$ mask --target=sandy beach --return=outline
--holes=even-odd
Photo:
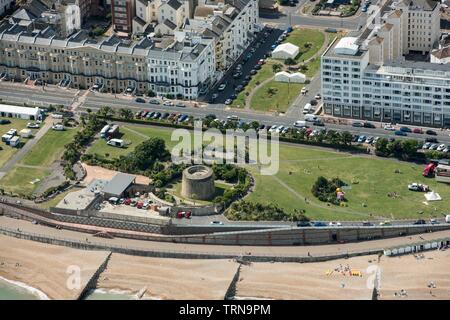
[[[433,251],[423,252],[415,256],[411,255],[396,257],[383,257],[380,264],[381,272],[381,276],[380,299],[389,300],[393,299],[397,300],[412,299],[433,299],[446,300],[450,299],[450,250],[440,251],[435,250]],[[406,295],[400,295],[402,289],[406,291]],[[430,283],[434,284],[435,288],[429,287]]]
[[[348,300],[372,298],[372,279],[375,271],[379,270],[380,278],[380,299],[450,299],[450,250],[442,251],[434,250],[418,254],[393,257],[364,256],[316,263],[253,263],[241,266],[240,276],[236,285],[236,299],[341,299]],[[134,298],[139,293],[145,293],[142,299],[223,299],[238,267],[234,260],[203,260],[169,259],[131,256],[120,254],[112,254],[106,269],[99,277],[97,288],[111,294],[104,296],[110,300],[113,293],[126,294],[125,299]],[[70,290],[66,285],[68,277],[67,268],[74,265],[81,268],[81,284],[84,285],[108,254],[103,251],[86,251],[28,241],[0,235],[0,277],[10,280],[23,287],[31,287],[41,291],[41,299],[76,299],[81,290]]]
[[[145,298],[158,299],[212,299],[214,300],[223,299],[230,283],[239,265],[231,260],[194,260],[172,259],[141,257],[130,256],[119,254],[113,254],[104,273],[99,277],[98,287],[106,290],[115,289],[130,291],[136,293],[146,287],[147,288]]]
[[[69,266],[79,266],[81,271],[81,284],[84,285],[104,260],[108,252],[96,251],[86,251],[51,245],[0,235],[0,276],[8,280],[17,281],[37,289],[41,291],[51,299],[76,299],[82,289],[69,289],[66,284],[69,274],[66,272]]]
[[[369,275],[366,271],[369,265],[377,264],[378,256],[365,256],[354,258],[337,260],[315,263],[253,263],[247,266],[242,266],[236,292],[238,298],[248,297],[289,300],[294,299],[302,300],[305,299],[343,299],[347,300],[362,299],[372,299],[372,289],[366,287],[366,283]],[[341,273],[333,270],[342,266],[342,271],[348,265],[352,271],[360,271],[362,276],[350,276],[348,272]]]

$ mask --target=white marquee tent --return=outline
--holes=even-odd
[[[276,73],[275,77],[275,81],[280,82],[300,83],[304,83],[306,79],[306,77],[304,74],[300,73],[295,73],[291,74],[285,71],[281,71],[281,72]]]
[[[279,44],[273,51],[272,54],[272,58],[277,59],[283,59],[294,58],[298,55],[299,51],[299,47],[293,44],[289,43]]]

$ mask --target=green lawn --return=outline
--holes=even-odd
[[[23,194],[30,194],[34,192],[38,186],[40,182],[30,183],[36,179],[38,179],[41,181],[48,175],[51,173],[47,170],[43,170],[32,168],[18,167],[14,167],[11,171],[6,174],[0,181],[0,187],[6,191],[14,193]]]
[[[295,59],[298,63],[306,60],[312,57],[322,46],[325,40],[325,36],[323,32],[319,30],[302,28],[293,30],[288,36],[283,43],[291,43],[299,47],[300,52]],[[310,48],[305,47],[306,42],[312,44]]]
[[[268,59],[262,67],[255,76],[253,76],[249,83],[242,92],[239,93],[236,99],[232,102],[231,107],[236,107],[243,108],[245,105],[245,99],[248,94],[260,83],[273,76],[274,74],[272,69],[272,65],[279,62],[273,61],[275,60]]]
[[[389,159],[375,158],[353,155],[346,153],[315,149],[311,147],[280,145],[280,161],[278,173],[274,176],[263,176],[258,173],[255,167],[247,166],[253,174],[256,182],[255,189],[246,199],[250,201],[256,201],[264,203],[275,203],[287,210],[304,209],[307,216],[313,219],[334,220],[363,220],[378,217],[385,219],[400,218],[410,218],[438,216],[450,208],[450,186],[422,177],[423,166]],[[327,178],[338,177],[349,185],[346,195],[348,202],[348,207],[339,207],[318,201],[311,193],[312,186],[320,174]],[[409,191],[406,185],[413,182],[424,183],[440,194],[443,200],[427,205],[423,203],[425,199],[422,193]],[[174,142],[170,141],[171,129],[126,125],[131,129],[150,136],[158,136],[165,140],[168,146],[173,146]],[[395,198],[388,197],[388,193],[396,192],[399,196]],[[402,173],[395,173],[397,169]],[[178,184],[174,184],[175,191]],[[304,202],[306,196],[308,203]]]
[[[0,137],[6,133],[11,129],[16,129],[19,131],[25,128],[29,120],[18,119],[14,118],[6,118],[0,117],[0,119],[6,119],[12,122],[9,124],[0,125]],[[2,167],[11,157],[14,153],[15,154],[19,149],[8,146],[5,142],[0,142],[0,167]],[[21,139],[24,143],[28,139]],[[37,130],[32,130],[34,134]]]
[[[285,112],[289,106],[300,93],[301,88],[305,85],[302,84],[294,83],[289,84],[287,83],[277,82],[273,80],[258,89],[252,98],[251,103],[251,107],[256,110],[263,111],[272,111]],[[274,92],[268,92],[269,88],[273,88]]]
[[[387,218],[428,217],[439,215],[450,208],[450,188],[447,184],[438,183],[433,179],[424,178],[421,174],[424,166],[387,159],[359,157],[341,153],[337,153],[309,149],[302,147],[280,146],[280,170],[276,176],[261,176],[255,172],[256,189],[247,199],[268,203],[277,203],[288,210],[299,209],[306,209],[306,215],[314,219],[335,220],[359,220],[378,216]],[[343,208],[333,205],[328,205],[315,199],[311,192],[311,188],[320,174],[327,178],[338,177],[349,185],[346,195],[348,202],[348,207]],[[422,193],[407,190],[407,185],[413,182],[424,183],[440,194],[443,200],[427,205],[423,203],[425,199]],[[393,199],[387,195],[392,192],[396,192],[399,196]],[[274,189],[279,191],[275,196]],[[397,169],[402,173],[395,173]],[[306,196],[308,203],[304,202]]]
[[[21,161],[20,164],[45,167],[50,165],[56,160],[60,159],[64,151],[64,146],[72,141],[73,137],[76,133],[78,129],[71,128],[61,131],[49,130],[39,141],[27,154]]]

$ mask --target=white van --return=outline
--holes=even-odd
[[[450,215],[446,215],[445,219],[446,223],[450,223]]]
[[[307,127],[306,122],[307,121],[301,121],[299,120],[294,123],[294,127],[299,128],[305,128]]]
[[[306,114],[305,117],[305,121],[311,122],[315,122],[319,120],[319,119],[316,115],[310,114]]]
[[[122,147],[124,146],[124,141],[121,139],[109,139],[111,140],[107,141],[107,145],[108,145],[121,148]]]
[[[307,114],[311,111],[312,107],[313,106],[309,103],[308,103],[304,106],[303,110],[303,114]]]

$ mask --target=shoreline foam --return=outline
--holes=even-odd
[[[36,288],[26,284],[22,282],[11,280],[0,276],[0,281],[3,281],[9,284],[20,288],[23,289],[39,298],[39,300],[50,300],[50,298],[42,291]]]

